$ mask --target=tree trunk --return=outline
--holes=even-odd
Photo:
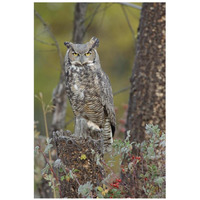
[[[52,119],[51,132],[63,129],[65,128],[66,111],[67,103],[67,97],[65,89],[65,76],[64,61],[62,61],[61,64],[61,70],[60,79],[58,84],[56,88],[54,89],[53,94],[53,102],[54,108],[52,116]],[[73,42],[77,43],[81,43],[83,39],[85,31],[85,27],[84,22],[87,9],[87,3],[77,3],[75,7],[74,18],[74,25],[73,38]]]
[[[84,26],[85,17],[87,9],[88,3],[77,3],[75,7],[74,19],[74,23],[73,38],[73,42],[76,43],[80,43],[78,44],[82,43],[85,32],[85,24]]]
[[[164,131],[165,129],[165,3],[144,3],[142,7],[141,15],[138,34],[136,51],[136,55],[131,78],[130,80],[131,84],[131,88],[129,100],[129,105],[127,118],[127,122],[126,126],[127,130],[131,130],[131,141],[135,141],[140,142],[144,140],[145,131],[145,125],[149,123],[159,125],[160,129]]]
[[[145,125],[150,123],[159,126],[162,131],[165,131],[165,3],[143,3],[141,13],[137,42],[135,59],[131,79],[130,78],[131,86],[127,118],[126,129],[130,131],[130,142],[142,142],[145,138]],[[141,180],[140,175],[147,168],[143,164],[139,163],[134,170],[134,173],[128,170],[126,173],[121,173],[123,181],[126,182],[129,188],[126,192],[126,195],[135,198],[148,198],[142,189],[143,183]],[[127,166],[129,162],[127,159],[124,159],[122,165]],[[133,155],[138,155],[136,148],[132,149]]]
[[[65,125],[66,112],[67,102],[67,96],[65,90],[65,81],[64,72],[64,68],[63,66],[60,76],[60,80],[57,86],[53,91],[53,104],[54,108],[52,116],[51,132],[59,130],[64,129]]]
[[[61,186],[60,185],[61,191],[61,198],[76,198],[85,197],[78,194],[78,189],[80,185],[83,185],[90,181],[92,185],[93,183],[93,187],[101,186],[101,182],[104,177],[104,170],[100,163],[103,156],[103,144],[102,140],[95,140],[90,137],[86,139],[81,138],[70,135],[63,135],[63,132],[58,132],[54,132],[54,143],[55,141],[58,157],[64,165],[66,171],[59,172],[59,179]],[[93,189],[89,197],[96,197],[96,193]],[[63,175],[65,178],[67,173],[69,177],[66,181],[66,179],[62,180]],[[70,176],[69,173],[70,170],[76,177]]]

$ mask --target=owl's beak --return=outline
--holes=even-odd
[[[84,60],[83,55],[80,55],[80,61],[82,65],[84,64]]]

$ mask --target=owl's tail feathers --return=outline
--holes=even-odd
[[[110,122],[109,118],[108,120],[107,118],[105,124],[103,131],[104,148],[104,152],[110,152],[112,150],[113,136],[112,128]]]

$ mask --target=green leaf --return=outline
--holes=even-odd
[[[92,156],[93,155],[95,154],[95,150],[93,149],[91,149]]]
[[[97,165],[102,166],[101,162],[100,161],[100,156],[97,152],[95,156],[96,163]]]
[[[161,187],[163,182],[164,182],[164,177],[159,177],[155,179],[154,182],[160,187]]]
[[[147,150],[149,158],[152,158],[150,157],[155,156],[154,148],[152,147],[148,147]]]
[[[99,186],[97,187],[98,191],[102,192],[103,190],[103,188]]]
[[[68,176],[72,179],[74,179],[74,175],[75,176],[71,170],[70,170],[68,174]]]
[[[81,158],[79,159],[84,160],[88,159],[86,158],[88,157],[84,154],[81,154]]]
[[[41,174],[44,175],[46,173],[48,173],[49,167],[49,165],[47,163],[46,166],[41,170]]]
[[[93,184],[90,183],[92,182],[87,182],[86,184],[82,185],[79,186],[78,191],[78,195],[82,195],[82,197],[89,198],[90,196],[90,194],[93,188]]]
[[[52,140],[52,138],[49,139],[48,137],[46,140],[47,144],[50,144]]]
[[[77,169],[72,169],[72,171],[73,173],[81,171]]]
[[[36,146],[35,149],[35,153],[38,154],[39,154],[39,146]]]
[[[61,180],[62,182],[65,178],[65,176],[61,176]]]
[[[48,144],[45,149],[44,152],[44,154],[48,154],[49,150],[54,146],[52,144]]]
[[[70,178],[70,176],[66,175],[65,177],[68,182],[69,182]]]

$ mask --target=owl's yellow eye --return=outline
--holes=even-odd
[[[78,53],[73,52],[72,54],[75,56],[78,56]]]
[[[84,55],[88,56],[91,55],[91,52],[88,52]]]

